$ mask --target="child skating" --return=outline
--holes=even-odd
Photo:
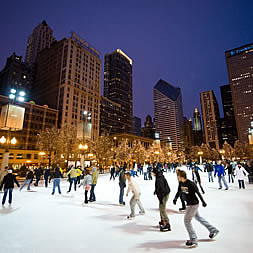
[[[83,185],[85,192],[85,196],[84,205],[87,204],[88,204],[88,193],[91,187],[92,181],[92,176],[91,176],[89,171],[87,170],[85,173],[85,175],[83,181],[80,185],[79,187]]]
[[[128,194],[130,191],[134,194],[133,195],[130,201],[130,206],[131,212],[129,216],[127,216],[128,219],[132,219],[135,218],[135,208],[136,204],[138,205],[140,210],[139,214],[142,215],[146,214],[145,213],[145,211],[140,200],[140,197],[141,193],[139,188],[137,184],[132,178],[130,173],[128,171],[125,175],[125,176],[128,181],[128,188],[126,196],[128,196]]]
[[[213,226],[207,221],[199,215],[198,209],[199,205],[199,201],[196,195],[197,194],[202,203],[203,207],[207,206],[195,183],[187,179],[187,176],[185,171],[179,171],[178,174],[178,179],[181,183],[181,186],[177,193],[173,203],[176,204],[177,199],[180,195],[180,192],[182,192],[187,203],[187,207],[185,213],[184,220],[185,226],[190,238],[191,239],[186,242],[186,247],[196,247],[198,244],[198,240],[197,235],[193,228],[192,223],[192,219],[194,218],[209,230],[209,238],[212,239],[219,233],[219,230]]]

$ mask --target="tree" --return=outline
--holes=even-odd
[[[122,139],[122,140],[119,145],[115,148],[115,157],[117,162],[126,162],[131,159],[131,150],[129,142],[127,139]]]
[[[232,160],[232,159],[234,156],[235,151],[232,146],[225,141],[222,148],[224,151],[224,155],[225,159],[227,159]]]
[[[132,159],[136,160],[136,162],[144,163],[146,159],[147,152],[145,148],[141,143],[141,142],[137,140],[133,142],[132,145],[131,150],[130,148],[130,153],[132,157]]]

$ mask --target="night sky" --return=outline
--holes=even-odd
[[[153,115],[153,87],[160,78],[182,89],[183,97],[184,114],[190,118],[196,105],[200,110],[199,93],[213,88],[220,103],[219,86],[228,83],[227,71],[225,62],[224,51],[253,42],[253,31],[252,27],[253,21],[253,0],[233,0],[227,1],[223,0],[138,0],[132,1],[88,0],[36,1],[32,0],[18,1],[9,0],[1,3],[0,28],[1,33],[0,48],[0,69],[4,67],[7,57],[15,51],[19,55],[24,55],[27,39],[35,26],[45,19],[54,32],[56,40],[70,35],[70,31],[74,31],[91,44],[102,53],[102,60],[105,53],[110,53],[119,47],[133,59],[134,114],[144,119],[147,114]],[[221,102],[220,111],[222,112]]]

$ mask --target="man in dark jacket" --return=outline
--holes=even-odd
[[[206,163],[205,170],[208,172],[208,176],[209,182],[214,182],[213,177],[213,170],[214,172],[213,166],[210,161]]]
[[[44,176],[45,182],[45,186],[47,189],[48,185],[48,181],[51,176],[52,176],[50,170],[49,166],[45,171]]]
[[[63,176],[59,168],[60,167],[56,167],[54,173],[53,171],[52,177],[54,178],[53,185],[52,195],[54,195],[55,191],[56,186],[58,189],[58,193],[61,194],[60,183],[60,178],[63,178]]]
[[[0,188],[1,190],[4,184],[4,195],[2,201],[2,205],[4,205],[7,197],[8,191],[9,193],[9,203],[11,206],[12,200],[12,194],[14,187],[14,183],[16,183],[19,188],[20,186],[17,180],[16,181],[16,177],[12,174],[12,170],[10,169],[9,168],[8,173],[4,178],[2,183],[1,184]]]
[[[40,168],[36,168],[35,171],[36,183],[35,181],[34,186],[38,186],[40,180],[42,175],[43,175],[43,171],[42,167],[38,167]]]
[[[171,229],[168,217],[166,210],[166,205],[169,197],[170,189],[170,188],[167,181],[164,176],[161,170],[160,170],[156,168],[154,169],[153,170],[153,174],[156,178],[155,185],[155,190],[154,194],[157,195],[157,196],[159,200],[159,207],[161,219],[160,226],[160,231],[171,231]]]
[[[125,203],[123,199],[124,195],[124,189],[126,186],[125,170],[125,168],[120,168],[119,177],[120,194],[119,199],[119,204],[121,205],[125,205]]]
[[[30,190],[30,186],[32,182],[34,174],[33,176],[33,172],[32,169],[28,171],[26,177],[24,184],[21,186],[20,191],[24,188],[24,186],[28,183],[27,191],[28,190],[29,191]]]

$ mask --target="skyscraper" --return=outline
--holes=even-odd
[[[152,120],[152,117],[149,115],[148,114],[144,123],[144,127],[142,129],[142,133],[143,137],[145,137],[153,139],[155,138],[155,128],[154,124]]]
[[[0,94],[6,96],[8,96],[11,88],[15,88],[26,92],[26,98],[29,99],[30,91],[32,84],[32,72],[31,68],[27,64],[22,61],[22,56],[17,56],[14,52],[7,60],[4,68],[0,73]]]
[[[51,107],[59,110],[59,125],[76,126],[83,121],[83,115],[84,111],[91,113],[92,127],[92,137],[95,138],[99,135],[100,103],[101,62],[100,53],[85,41],[80,38],[77,34],[72,33],[70,38],[65,38],[55,43],[48,49],[43,50],[38,56],[37,65],[37,74],[35,88],[35,99],[41,104],[45,104]]]
[[[104,96],[112,101],[117,103],[121,105],[121,109],[124,115],[123,121],[124,127],[124,132],[129,133],[133,133],[133,106],[132,83],[132,61],[122,50],[118,49],[110,54],[105,54],[104,69]]]
[[[223,107],[224,117],[221,122],[221,131],[223,144],[226,140],[226,142],[233,146],[235,141],[237,140],[237,133],[235,119],[234,114],[234,110],[232,100],[232,93],[230,87],[230,85],[222,85],[224,86],[220,86],[220,89]]]
[[[211,148],[215,148],[219,150],[221,144],[220,123],[220,116],[218,104],[215,96],[213,91],[212,90],[200,93],[200,97],[202,113],[204,130],[205,143],[209,145]]]
[[[202,130],[201,117],[200,113],[196,107],[195,110],[193,114],[193,120],[194,118],[193,127],[193,131],[194,145],[197,146],[201,146],[203,142],[203,135]]]
[[[253,43],[247,45],[227,51],[225,53],[226,60],[228,72],[230,86],[232,93],[232,98],[237,130],[239,140],[244,143],[248,143],[248,131],[250,124],[253,119]]]
[[[184,126],[183,124],[184,130],[184,145],[185,149],[187,147],[192,147],[194,144],[193,133],[192,124],[192,120],[190,117],[189,121],[185,116],[184,119]]]
[[[40,51],[45,48],[49,48],[51,45],[55,40],[53,36],[53,32],[52,30],[44,20],[42,23],[35,27],[32,33],[29,37],[27,43],[25,62],[29,64],[30,65],[34,64],[36,61],[37,56]]]
[[[161,142],[167,143],[170,137],[172,144],[172,148],[175,150],[181,150],[184,148],[183,115],[183,109],[182,102],[181,89],[173,86],[165,81],[160,79],[154,87],[154,104],[155,122],[156,132],[159,132]]]
[[[142,131],[141,126],[141,118],[134,116],[134,134],[138,136],[141,136],[142,132],[141,129]]]

